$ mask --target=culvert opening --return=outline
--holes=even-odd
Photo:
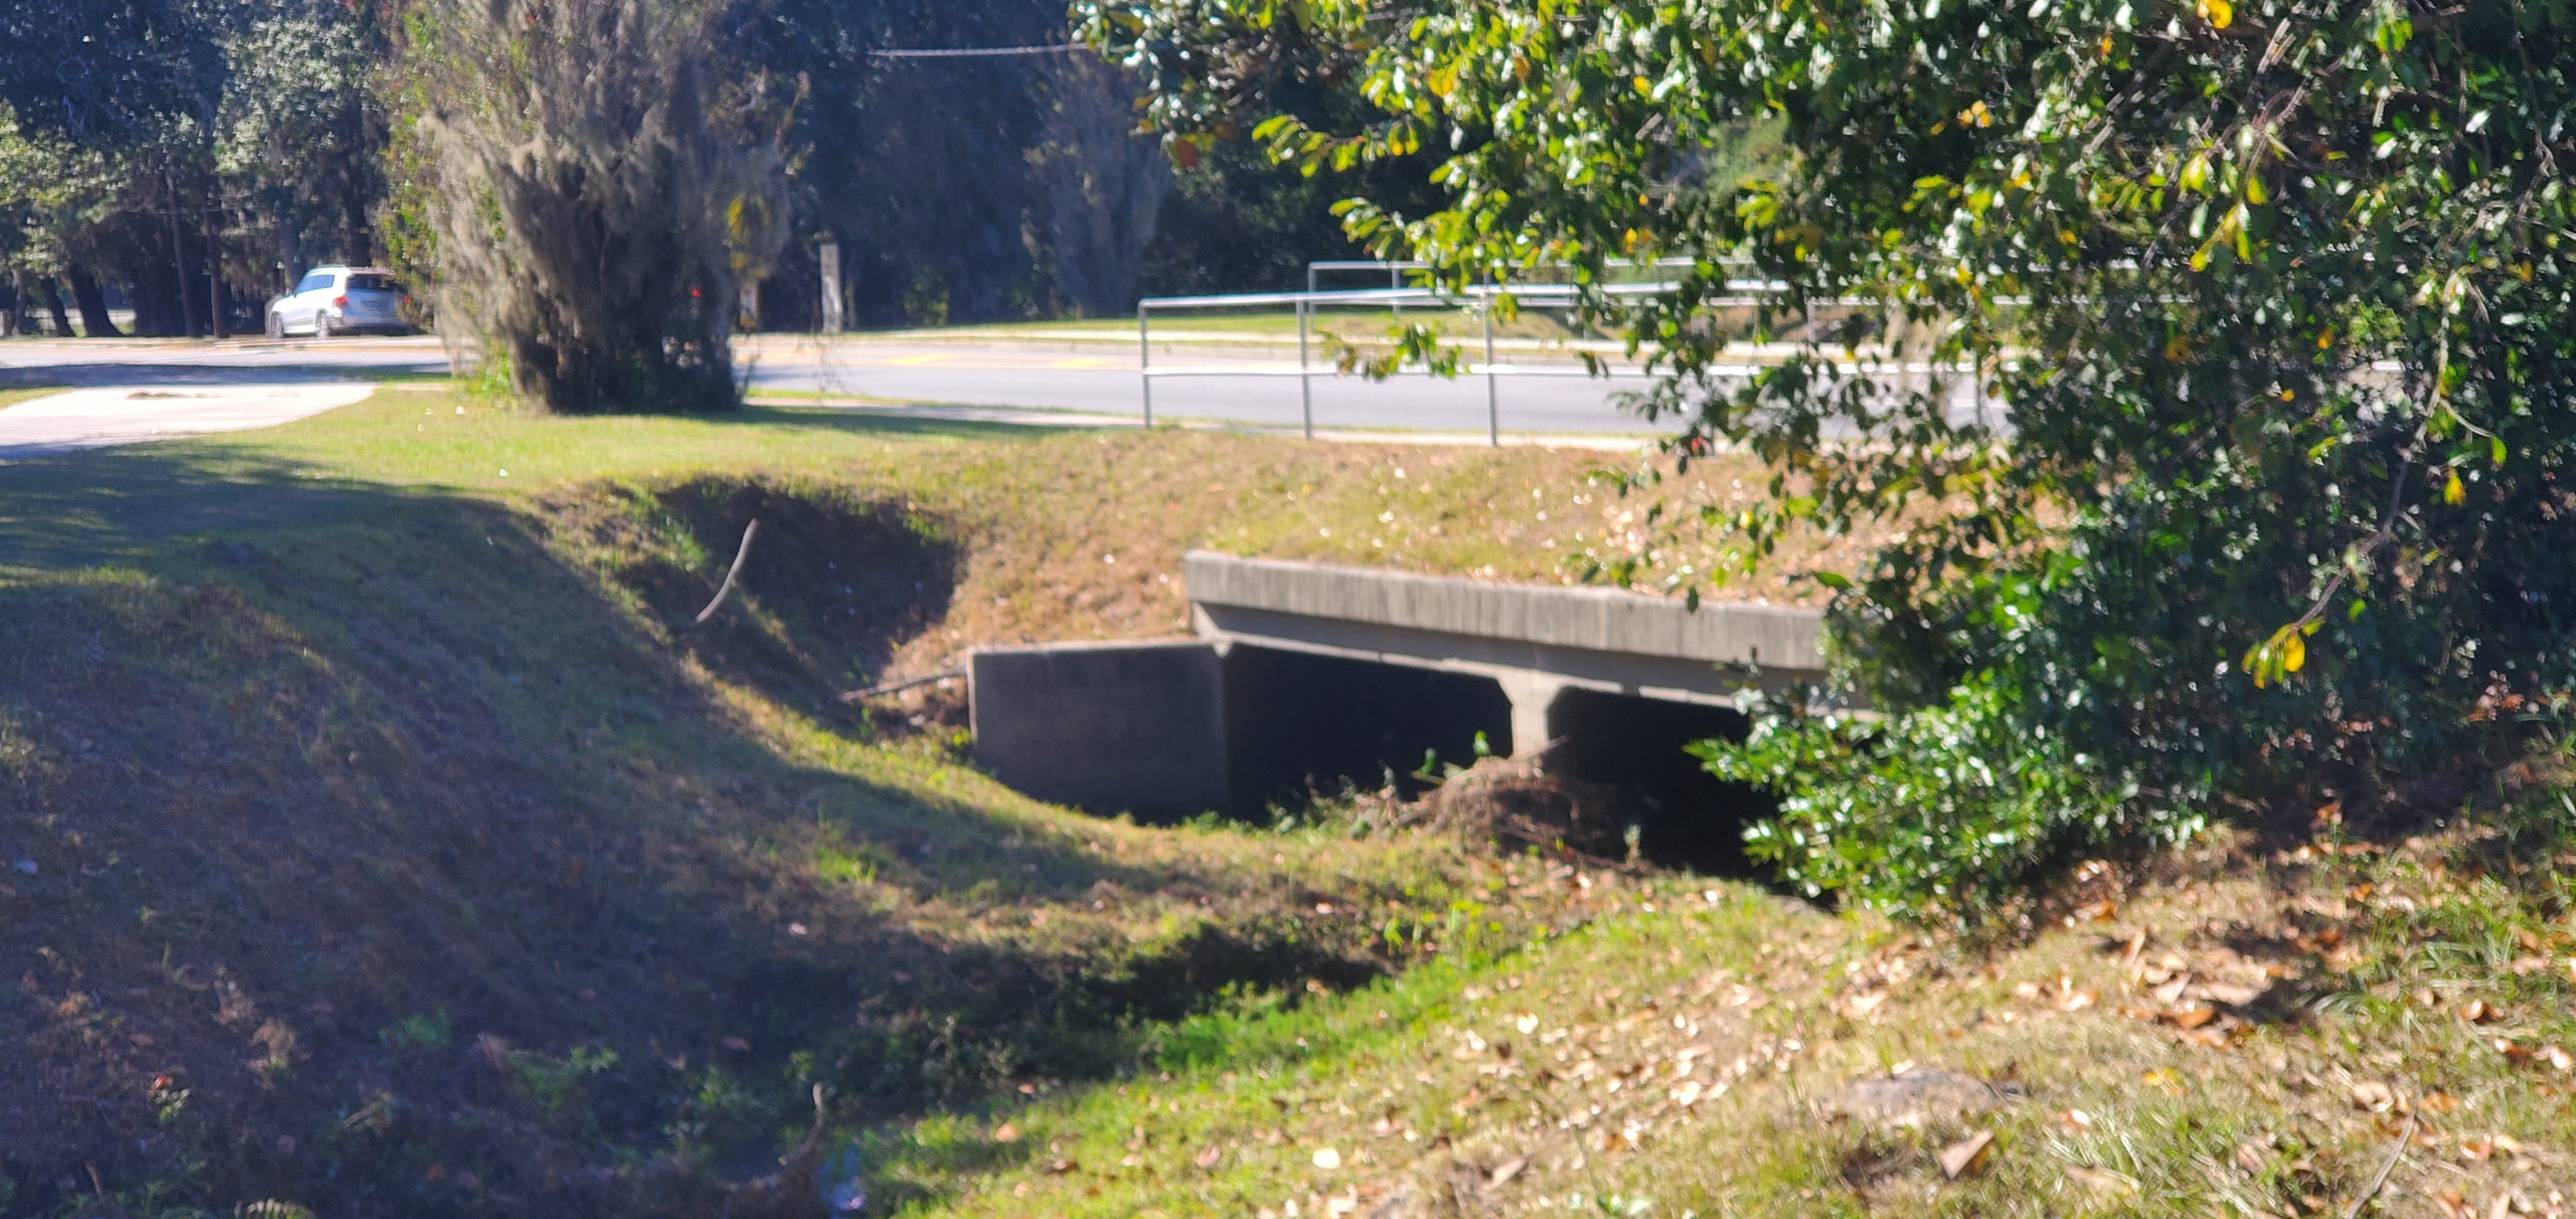
[[[1686,746],[1708,739],[1743,740],[1749,729],[1747,718],[1733,709],[1567,688],[1550,701],[1547,713],[1549,738],[1556,743],[1545,760],[1549,772],[1614,788],[1639,829],[1639,857],[1656,864],[1720,876],[1749,877],[1760,871],[1743,855],[1742,826],[1776,812],[1776,800],[1761,789],[1725,781],[1707,772]]]
[[[1230,804],[1237,815],[1258,815],[1268,804],[1295,804],[1314,792],[1332,793],[1347,783],[1375,791],[1392,771],[1401,795],[1413,798],[1429,785],[1412,777],[1429,751],[1445,762],[1471,762],[1479,732],[1495,755],[1511,753],[1511,706],[1499,683],[1488,677],[1237,644],[1226,653],[1224,679]]]

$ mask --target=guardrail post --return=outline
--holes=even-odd
[[[1489,427],[1489,445],[1499,448],[1499,422],[1498,377],[1495,367],[1495,344],[1493,326],[1494,295],[1489,291],[1484,298],[1482,312],[1486,379],[1488,387]]]
[[[1299,376],[1301,392],[1304,437],[1311,441],[1314,435],[1311,384],[1311,373],[1309,369],[1308,344],[1310,311],[1311,301],[1301,299],[1297,305],[1299,354]]]
[[[1143,426],[1149,430],[1152,425],[1152,414],[1148,306],[1140,301],[1138,308],[1140,355],[1140,385],[1143,409],[1142,418]]]

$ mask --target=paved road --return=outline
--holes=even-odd
[[[1135,350],[1124,345],[911,340],[817,342],[789,336],[762,336],[743,345],[742,361],[751,392],[842,395],[889,401],[1067,411],[1138,418],[1143,408]],[[184,381],[215,384],[325,377],[334,370],[439,373],[449,366],[434,340],[414,338],[289,342],[0,342],[0,369],[38,370],[65,384],[103,387]],[[1218,349],[1158,344],[1155,365],[1190,375],[1155,378],[1155,417],[1291,427],[1303,424],[1304,408],[1291,357],[1258,346]],[[1446,380],[1415,374],[1380,383],[1320,374],[1313,381],[1314,422],[1318,427],[1483,432],[1487,424],[1487,388],[1482,378]],[[1655,430],[1611,405],[1611,394],[1641,381],[1521,376],[1502,379],[1498,394],[1502,427],[1507,431],[1558,433],[1643,433]],[[0,445],[12,438],[0,411]]]
[[[0,455],[187,432],[257,426],[340,404],[312,386],[335,381],[334,372],[443,374],[448,359],[434,338],[289,341],[0,341],[0,378],[40,376],[69,386],[135,392],[179,384],[203,398],[118,397],[103,393],[0,410]],[[1009,339],[912,334],[819,341],[805,336],[757,336],[742,343],[742,365],[754,396],[816,394],[910,403],[1136,418],[1143,408],[1134,346],[1054,336]],[[1306,421],[1293,349],[1249,343],[1158,343],[1153,367],[1182,375],[1156,377],[1152,391],[1156,420],[1197,420],[1293,429]],[[1485,433],[1489,387],[1480,375],[1447,380],[1416,373],[1381,382],[1319,375],[1311,383],[1313,424],[1329,431]],[[1642,379],[1539,375],[1525,365],[1497,382],[1498,420],[1505,433],[1642,438],[1673,426],[1650,424],[1617,406],[1615,395],[1644,386]]]
[[[818,392],[910,401],[1044,408],[1139,418],[1144,404],[1134,348],[969,345],[953,342],[814,343],[768,339],[745,354],[753,390]],[[1180,375],[1155,377],[1152,392],[1156,419],[1192,419],[1286,427],[1303,425],[1305,408],[1293,355],[1252,349],[1157,348],[1154,366]],[[1319,359],[1312,385],[1313,421],[1318,428],[1484,432],[1488,424],[1488,388],[1483,377],[1443,379],[1416,373],[1380,382],[1328,375]],[[1640,379],[1597,380],[1575,375],[1501,377],[1495,390],[1501,427],[1506,431],[1556,433],[1644,433],[1660,430],[1615,406],[1612,395],[1644,386]],[[1556,365],[1554,373],[1579,372],[1574,365]]]

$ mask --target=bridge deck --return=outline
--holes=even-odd
[[[1766,687],[1822,677],[1819,612],[1755,603],[1705,602],[1695,612],[1678,600],[1603,588],[1493,583],[1384,570],[1230,556],[1201,551],[1184,558],[1184,578],[1199,635],[1392,663],[1449,668],[1681,701],[1720,701],[1757,680]]]

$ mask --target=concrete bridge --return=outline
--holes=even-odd
[[[1676,600],[1602,588],[1512,584],[1196,552],[1183,560],[1196,637],[1159,642],[1049,645],[978,650],[969,661],[976,754],[1003,781],[1032,795],[1097,811],[1163,819],[1214,810],[1243,814],[1347,781],[1369,790],[1421,767],[1427,750],[1443,761],[1468,762],[1480,737],[1495,754],[1544,754],[1550,771],[1640,786],[1658,803],[1703,804],[1726,796],[1680,748],[1686,741],[1740,735],[1746,725],[1731,703],[1743,689],[1821,679],[1818,612],[1752,603],[1705,602],[1695,613]]]

